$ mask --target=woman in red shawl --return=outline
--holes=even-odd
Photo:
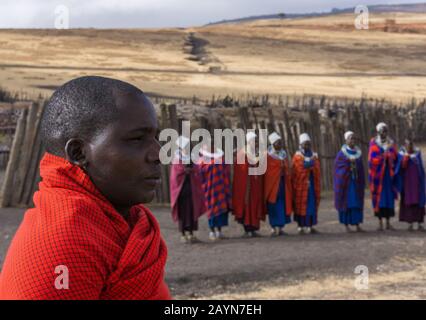
[[[243,150],[240,150],[237,155],[237,161],[234,165],[233,190],[232,194],[233,200],[233,213],[237,221],[243,225],[246,237],[254,237],[258,235],[256,232],[260,227],[260,221],[265,220],[266,208],[264,198],[264,179],[263,175],[249,175],[249,169],[250,167],[254,168],[258,166],[260,159],[255,155],[256,139],[256,134],[252,132],[248,132],[246,136],[247,144],[247,151]],[[243,160],[241,164],[239,160]]]
[[[170,174],[170,187],[172,214],[173,220],[178,223],[181,234],[181,241],[184,243],[194,243],[200,241],[194,236],[194,231],[198,231],[198,219],[206,210],[205,199],[202,187],[202,178],[199,164],[192,163],[189,150],[190,140],[184,136],[180,136],[176,142],[178,149],[172,162]]]
[[[282,146],[282,138],[274,131],[268,138],[271,145],[269,146],[267,160],[267,169],[265,175],[265,197],[267,204],[267,209],[269,218],[269,222],[271,226],[271,236],[276,236],[284,234],[282,230],[283,227],[291,222],[292,204],[292,194],[291,175],[287,155]]]
[[[293,158],[293,176],[292,178],[295,202],[294,203],[294,218],[298,225],[298,233],[307,233],[316,232],[316,230],[312,227],[317,224],[317,218],[320,199],[321,188],[320,181],[320,163],[317,154],[312,151],[310,138],[308,134],[304,133],[300,136],[300,150],[296,152]]]
[[[231,211],[232,202],[230,180],[230,165],[225,163],[224,152],[218,148],[213,153],[209,152],[209,147],[211,143],[204,145],[200,152],[200,164],[203,181],[203,189],[205,196],[208,214],[209,234],[209,240],[214,241],[224,239],[222,228],[228,225],[228,221],[229,211]]]
[[[155,110],[148,98],[137,88],[127,83],[112,79],[90,76],[72,80],[56,90],[44,110],[41,127],[41,136],[47,150],[40,164],[41,183],[34,197],[35,208],[28,210],[9,248],[0,277],[0,299],[169,299],[170,295],[164,280],[164,271],[167,255],[166,245],[160,233],[159,225],[150,210],[141,204],[152,201],[160,178],[159,155],[160,146],[156,138],[158,128]]]

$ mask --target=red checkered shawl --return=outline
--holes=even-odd
[[[375,212],[379,211],[380,198],[383,186],[383,179],[385,171],[384,166],[385,162],[388,165],[391,178],[395,177],[394,176],[394,171],[398,155],[397,147],[394,143],[385,150],[377,144],[376,137],[371,139],[370,144],[368,157],[369,167],[369,183],[370,189],[372,196],[373,207]],[[395,198],[397,193],[394,191]]]
[[[202,157],[199,164],[201,169],[203,186],[208,214],[208,217],[211,218],[227,212],[231,210],[232,204],[230,177],[230,165],[224,163],[224,156],[218,159],[207,157]]]
[[[89,177],[83,170],[62,158],[46,153],[40,164],[42,180],[34,197],[35,208],[28,210],[9,248],[0,278],[0,299],[170,299],[169,291],[163,279],[167,253],[166,245],[161,236],[158,223],[150,211],[142,205],[131,207],[129,223],[122,217],[94,186]],[[58,282],[58,277],[66,276],[66,269],[68,273],[68,289],[57,285],[67,283],[62,280]]]

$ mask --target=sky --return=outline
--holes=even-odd
[[[329,11],[333,8],[343,8],[354,7],[358,5],[414,3],[425,1],[407,0],[392,0],[388,1],[380,0],[85,0],[0,0],[0,28],[55,28],[55,23],[64,24],[64,5],[68,13],[68,24],[70,28],[145,28],[198,26],[226,19],[238,18],[256,15],[280,13],[300,13]]]

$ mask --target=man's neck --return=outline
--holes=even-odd
[[[130,207],[124,207],[114,206],[118,213],[126,220],[128,220],[130,213]]]

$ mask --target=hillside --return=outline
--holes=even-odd
[[[369,30],[354,30],[354,14],[341,14],[292,20],[259,20],[236,24],[215,25],[184,29],[133,29],[107,30],[85,29],[59,30],[0,30],[0,86],[13,91],[26,91],[33,95],[50,94],[55,87],[74,77],[91,74],[115,77],[134,83],[153,95],[185,97],[199,96],[206,97],[230,94],[238,95],[255,94],[320,94],[359,97],[363,94],[374,97],[399,99],[424,98],[426,94],[426,61],[423,56],[426,51],[426,13],[371,13]]]
[[[280,19],[294,19],[303,18],[318,17],[338,14],[347,13],[354,13],[355,7],[342,9],[335,8],[327,12],[298,13],[278,13],[274,14],[253,16],[233,19],[227,20],[223,20],[216,22],[209,23],[208,25],[211,25],[227,23],[235,23],[253,21],[257,20]],[[426,13],[426,3],[415,3],[411,4],[376,5],[368,6],[369,11],[372,13],[404,12],[409,13]]]

